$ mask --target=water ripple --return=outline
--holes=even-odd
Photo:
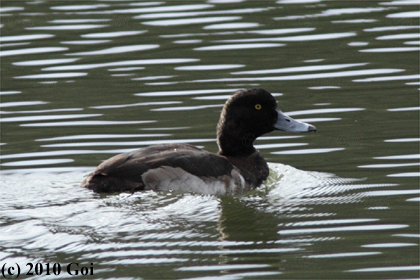
[[[209,271],[230,270],[245,270],[255,268],[263,268],[270,267],[269,265],[265,264],[245,264],[235,265],[229,264],[231,265],[214,265],[208,266],[210,265],[200,266],[193,266],[181,267],[175,270],[180,271]]]
[[[269,10],[271,8],[246,8],[242,9],[237,9],[217,11],[194,12],[176,12],[158,13],[144,14],[137,16],[132,17],[135,19],[160,19],[167,18],[188,17],[192,17],[214,15],[216,15],[223,14],[221,15],[234,14],[257,13]]]
[[[84,72],[64,72],[66,73],[60,72],[62,73],[57,73],[41,74],[27,75],[23,76],[19,76],[13,77],[16,79],[47,79],[64,78],[79,77],[88,75],[88,73]]]
[[[246,32],[251,34],[268,35],[274,35],[291,33],[306,32],[314,31],[316,29],[314,28],[309,28],[305,27],[307,28],[288,28],[276,29],[258,30],[246,31]]]
[[[311,41],[337,39],[349,37],[356,36],[356,33],[352,32],[347,32],[343,33],[332,33],[324,34],[302,35],[285,37],[269,38],[244,39],[226,40],[220,40],[217,42],[248,42],[269,41],[274,41],[295,42]]]
[[[51,144],[41,145],[41,147],[79,147],[100,146],[146,146],[158,144],[162,144],[183,143],[196,143],[211,142],[215,142],[215,139],[171,139],[169,140],[160,140],[138,141],[116,142],[89,142],[71,143]]]
[[[271,154],[284,154],[282,155],[289,154],[310,154],[327,153],[345,150],[345,148],[316,148],[312,149],[307,149],[295,150],[279,151],[275,152],[271,152]]]
[[[36,47],[38,48],[33,48],[21,49],[4,51],[0,51],[0,57],[6,56],[21,55],[34,54],[43,53],[58,52],[62,51],[66,51],[69,49],[65,47]]]
[[[343,252],[345,253],[341,253],[323,254],[316,254],[305,256],[303,257],[308,258],[322,259],[327,258],[341,258],[356,257],[367,256],[383,254],[380,252]]]
[[[83,55],[81,56],[88,55],[96,55],[117,54],[130,52],[139,51],[149,50],[152,49],[159,48],[159,45],[153,44],[149,44],[151,45],[139,45],[121,46],[105,49],[94,51],[71,53],[65,54],[68,55]]]
[[[371,244],[361,245],[361,247],[370,248],[394,248],[405,247],[414,246],[418,246],[418,244],[414,243],[377,243],[375,244]]]
[[[205,94],[218,93],[231,92],[236,91],[233,89],[211,89],[203,90],[200,89],[196,90],[191,90],[171,91],[163,91],[155,92],[137,93],[134,95],[139,96],[151,96],[155,97],[170,96],[177,96],[192,95]]]
[[[0,42],[5,42],[20,41],[33,40],[51,38],[55,36],[56,35],[50,34],[34,34],[30,35],[22,35],[4,36],[0,37]]]
[[[419,194],[420,192],[420,190],[419,189],[415,189],[413,190],[385,190],[373,191],[365,192],[364,195],[369,196],[387,196],[400,195],[404,195]]]
[[[145,25],[158,26],[177,26],[181,25],[198,24],[217,22],[226,21],[240,20],[242,17],[236,16],[232,16],[228,17],[204,17],[196,18],[174,19],[166,20],[146,21],[141,23]]]
[[[395,6],[404,5],[418,5],[418,2],[415,0],[395,0],[397,1],[385,2],[381,2],[380,5],[390,5],[394,6],[395,4]]]
[[[101,28],[109,26],[110,25],[104,24],[76,24],[74,25],[63,25],[45,26],[31,27],[27,27],[24,29],[31,30],[81,30],[92,29]]]
[[[420,266],[401,266],[391,267],[387,266],[389,267],[378,267],[366,268],[349,270],[346,272],[386,272],[401,271],[405,271],[420,270]]]
[[[128,9],[114,10],[110,12],[119,13],[124,13],[122,14],[131,13],[154,13],[169,12],[180,11],[197,10],[201,10],[210,8],[214,7],[213,5],[205,4],[192,4],[188,5],[179,5],[154,7],[142,8],[134,8]]]
[[[22,7],[1,7],[0,10],[1,13],[9,12],[14,11],[20,11],[25,9]]]
[[[364,29],[363,31],[368,32],[376,32],[391,31],[398,30],[415,29],[419,29],[420,27],[419,25],[415,26],[417,25],[409,26],[411,25],[407,25],[405,26],[391,26],[377,27]]]
[[[420,177],[420,172],[404,172],[404,173],[388,174],[387,177]]]
[[[101,63],[86,64],[74,65],[59,66],[43,68],[42,71],[53,71],[82,70],[86,69],[105,68],[119,66],[143,65],[167,64],[186,63],[199,61],[199,59],[181,58],[172,58],[174,59],[168,58],[170,59],[155,59],[133,60],[121,61]]]
[[[350,226],[337,227],[327,228],[321,228],[301,229],[285,230],[281,230],[278,232],[280,235],[303,234],[323,233],[328,232],[339,232],[362,231],[372,231],[387,230],[391,230],[405,228],[409,227],[408,225],[400,224],[380,224],[378,225],[374,224],[376,225]]]
[[[195,51],[212,51],[229,50],[250,49],[254,49],[278,47],[284,46],[284,44],[268,43],[256,43],[252,44],[233,44],[217,45],[209,46],[194,48]]]
[[[387,111],[395,112],[404,111],[418,111],[420,110],[420,106],[418,107],[411,107],[397,108],[387,109]]]
[[[23,158],[38,157],[50,157],[54,156],[73,155],[84,154],[105,153],[109,153],[113,154],[117,153],[115,150],[107,151],[83,150],[60,150],[56,151],[35,152],[29,153],[20,153],[14,154],[0,155],[0,159],[4,160],[5,159]]]
[[[379,77],[360,79],[356,79],[352,81],[354,82],[375,82],[388,81],[407,80],[415,80],[420,79],[420,75],[416,74],[417,75],[409,75],[391,76]]]
[[[398,34],[390,35],[380,36],[375,39],[378,40],[387,40],[404,39],[410,39],[414,38],[415,39],[420,38],[420,34],[416,33],[410,33],[406,34]]]
[[[205,109],[209,108],[222,107],[225,105],[223,104],[212,104],[208,105],[204,105],[188,106],[170,107],[158,108],[154,109],[150,109],[150,111],[188,111]]]
[[[189,66],[185,66],[175,67],[174,70],[191,71],[205,71],[214,70],[233,69],[238,68],[245,67],[245,65],[239,64],[220,64],[216,65],[201,65]]]
[[[404,159],[420,159],[420,154],[409,154],[405,155],[396,155],[390,156],[374,157],[374,159],[382,159],[391,160],[395,159],[399,160]]]
[[[111,42],[111,40],[75,40],[73,41],[63,41],[59,42],[62,44],[73,45],[88,45],[99,44]]]
[[[108,105],[92,106],[89,108],[98,109],[106,109],[125,108],[129,107],[146,106],[163,105],[167,105],[178,104],[183,103],[180,101],[164,101],[160,102],[145,102],[128,104]]]
[[[44,138],[34,140],[36,141],[57,141],[70,140],[91,139],[108,139],[129,138],[145,138],[160,137],[164,137],[171,136],[171,134],[87,134],[85,135],[76,135],[64,136],[49,138]]]
[[[403,69],[367,69],[365,70],[342,71],[327,73],[308,74],[294,75],[284,76],[262,77],[258,77],[236,78],[227,78],[211,79],[195,80],[191,82],[197,83],[218,82],[229,82],[252,81],[283,81],[319,79],[331,78],[359,76],[370,75],[385,74],[396,73],[406,71]]]
[[[420,48],[418,47],[388,47],[384,48],[376,48],[359,50],[359,52],[378,53],[386,53],[403,52],[420,51]]]
[[[316,114],[335,113],[340,113],[347,112],[362,111],[366,109],[364,108],[325,108],[321,109],[313,109],[294,111],[286,112],[287,115],[294,116],[312,114]]]
[[[420,11],[412,11],[408,12],[404,12],[389,14],[385,17],[392,18],[419,18],[420,16]]]
[[[360,168],[394,168],[403,167],[412,166],[416,166],[420,165],[420,163],[400,163],[398,164],[377,164],[361,165],[357,167]]]
[[[112,20],[110,19],[57,19],[53,20],[47,22],[49,23],[80,23],[97,22],[107,22]]]
[[[257,149],[265,149],[282,148],[293,147],[300,146],[304,146],[309,144],[307,143],[276,143],[272,144],[257,144],[253,146]]]
[[[0,91],[0,96],[2,95],[6,95],[19,94],[22,92],[20,91]]]
[[[78,10],[88,10],[92,9],[105,8],[109,7],[109,5],[103,4],[97,4],[93,5],[72,5],[56,6],[50,7],[50,9],[55,10],[65,11]]]
[[[147,32],[147,30],[141,30],[139,31],[122,31],[106,32],[98,33],[82,34],[81,37],[84,38],[113,38],[125,36],[130,36],[142,34]]]
[[[2,118],[1,117],[0,122],[15,122],[32,121],[53,120],[65,119],[82,118],[86,118],[93,117],[102,116],[102,114],[73,114],[71,115],[42,115],[34,116],[18,117],[14,117]]]
[[[157,121],[151,120],[147,121],[85,121],[63,122],[54,122],[42,123],[26,124],[22,124],[19,126],[28,127],[45,127],[66,126],[87,126],[108,125],[124,125],[152,123]]]
[[[80,59],[81,58],[70,58],[66,59],[50,59],[34,60],[26,61],[14,62],[11,64],[18,66],[35,66],[50,65],[67,63],[71,63],[76,61]]]
[[[317,71],[332,70],[346,68],[350,67],[363,66],[369,64],[367,63],[350,63],[352,64],[348,64],[326,65],[306,66],[292,67],[276,69],[258,70],[246,71],[232,72],[231,74],[235,75],[246,74],[267,74],[280,73],[301,72]]]
[[[280,0],[269,3],[237,0],[210,0],[196,4],[156,1],[135,1],[33,5],[19,1],[19,7],[1,7],[4,18],[0,27],[5,36],[0,38],[4,59],[2,101],[0,114],[3,124],[0,181],[0,259],[19,264],[72,259],[95,264],[95,275],[110,279],[123,270],[122,278],[160,278],[164,275],[186,279],[249,279],[289,277],[303,279],[326,273],[335,279],[353,276],[369,278],[395,274],[416,278],[418,270],[416,215],[419,201],[417,184],[419,155],[414,153],[419,140],[415,134],[400,135],[416,122],[397,123],[416,118],[419,108],[413,95],[419,85],[414,56],[418,50],[418,0],[389,1],[360,6],[319,0]],[[306,117],[302,121],[321,123],[323,133],[333,135],[333,129],[340,130],[340,118],[358,116],[358,122],[346,127],[348,134],[359,129],[361,115],[369,115],[371,121],[363,123],[363,129],[369,132],[364,145],[340,145],[335,136],[327,142],[312,134],[275,134],[259,137],[255,146],[272,161],[284,160],[293,165],[346,174],[346,179],[333,174],[300,170],[288,165],[269,163],[270,177],[261,187],[241,196],[219,196],[150,191],[118,194],[96,194],[77,185],[102,159],[153,144],[188,142],[216,150],[215,139],[188,136],[205,134],[186,111],[194,109],[201,118],[208,118],[206,111],[219,111],[221,104],[241,87],[263,87],[271,91],[278,86],[282,88],[283,104],[292,102],[290,115]],[[85,89],[88,83],[96,89],[82,103],[72,88]],[[408,93],[395,98],[394,88],[405,89]],[[82,78],[69,78],[68,73],[90,73]],[[153,120],[155,116],[170,115],[170,119]],[[180,119],[186,119],[187,126],[179,127]],[[393,129],[376,133],[391,124]],[[194,51],[211,47],[220,50]],[[372,92],[382,93],[380,101]],[[146,45],[156,47],[142,51]]]
[[[37,160],[19,161],[9,162],[0,164],[0,166],[29,166],[44,165],[61,164],[65,163],[74,162],[74,160],[72,159],[40,159],[42,160]]]
[[[11,107],[27,106],[40,105],[48,104],[50,102],[40,101],[19,101],[15,102],[6,102],[0,103],[0,108]]]
[[[214,24],[203,27],[204,30],[225,29],[237,29],[250,28],[254,28],[260,26],[260,24],[256,23],[247,23],[241,22],[243,23],[232,23]]]
[[[283,225],[286,226],[304,226],[323,225],[327,225],[342,224],[355,223],[370,222],[379,221],[379,219],[339,219],[337,220],[324,220],[312,221],[308,221],[296,222]]]

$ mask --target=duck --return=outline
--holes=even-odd
[[[218,153],[214,154],[189,144],[159,144],[121,154],[116,155],[104,161],[91,173],[84,179],[80,186],[91,190],[97,193],[116,193],[127,192],[132,193],[145,190],[190,192],[194,193],[214,195],[231,195],[242,194],[258,187],[266,180],[269,174],[269,167],[263,156],[252,144],[258,137],[276,130],[301,133],[308,132],[316,132],[316,126],[295,120],[285,114],[278,108],[276,100],[270,92],[260,88],[246,90],[239,90],[230,97],[224,105],[216,128],[217,134]]]

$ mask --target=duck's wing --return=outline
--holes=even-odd
[[[127,153],[117,155],[103,162],[82,182],[81,186],[89,188],[96,192],[131,192],[148,189],[162,190],[172,189],[172,184],[176,190],[176,185],[195,184],[190,178],[196,178],[200,180],[219,180],[223,178],[231,177],[232,171],[234,167],[226,158],[212,154],[190,145],[180,144],[172,144],[170,145],[157,145]]]

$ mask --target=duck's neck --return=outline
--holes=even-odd
[[[223,113],[221,119],[219,122],[217,128],[217,141],[219,148],[219,155],[226,157],[232,164],[241,170],[241,174],[247,183],[254,187],[260,185],[267,177],[269,173],[268,165],[262,155],[254,148],[253,143],[258,136],[258,135],[252,133],[238,122],[226,121]]]
[[[255,149],[253,145],[254,140],[256,139],[255,134],[249,133],[245,133],[239,129],[234,127],[230,128],[226,126],[218,127],[217,136],[217,141],[219,148],[219,154],[226,156],[236,156],[240,157],[243,156],[247,156],[255,152]]]

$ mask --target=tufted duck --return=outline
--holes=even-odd
[[[259,186],[267,177],[269,173],[268,165],[262,155],[253,147],[253,143],[256,138],[266,133],[276,130],[299,132],[307,132],[316,131],[315,126],[294,120],[278,110],[276,101],[270,93],[263,89],[252,89],[250,90],[240,90],[228,99],[223,108],[217,128],[217,143],[219,147],[219,154],[213,154],[187,144],[164,144],[151,146],[143,149],[117,155],[103,162],[82,182],[81,186],[97,192],[111,193],[116,192],[133,192],[143,190],[171,190],[209,194],[238,194]]]

